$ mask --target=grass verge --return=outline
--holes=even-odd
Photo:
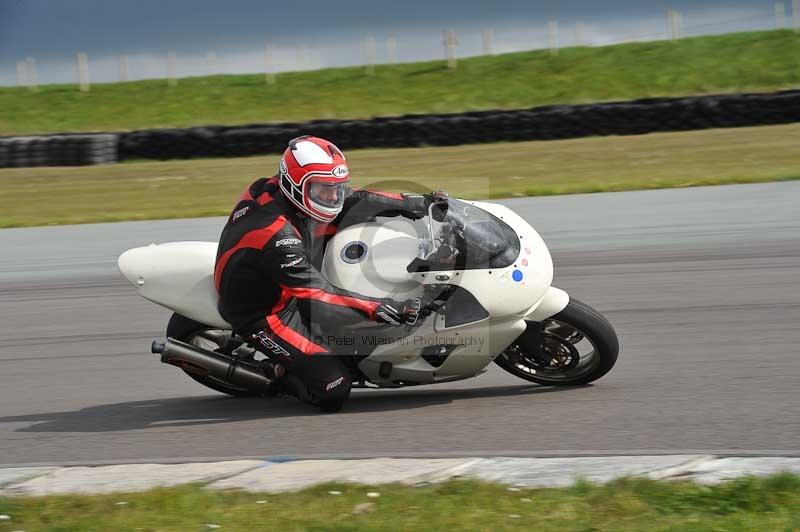
[[[541,142],[527,142],[427,148],[353,150],[347,154],[356,185],[398,190],[423,187],[447,189],[452,195],[467,198],[490,198],[775,181],[800,178],[800,124],[791,125]],[[258,176],[271,175],[277,168],[278,156],[231,159],[203,159],[128,163],[89,167],[0,169],[0,227],[193,217],[227,215],[244,187]]]
[[[242,492],[209,492],[196,485],[131,494],[0,499],[0,512],[11,518],[0,522],[0,530],[70,530],[93,531],[118,530],[263,530],[512,530],[516,529],[555,530],[797,530],[800,526],[800,477],[788,473],[762,479],[745,478],[717,486],[626,479],[602,486],[582,482],[565,489],[519,489],[473,481],[456,481],[421,487],[386,485],[375,487],[329,484],[288,494],[254,494]]]
[[[587,47],[563,48],[556,57],[545,50],[461,59],[455,72],[448,69],[444,61],[438,61],[377,66],[372,77],[361,67],[278,74],[275,85],[266,85],[263,74],[182,78],[176,87],[169,87],[164,79],[92,85],[91,92],[80,93],[76,85],[46,85],[33,92],[23,88],[0,88],[0,135],[74,131],[105,131],[197,125],[309,120],[320,118],[355,118],[429,112],[439,113],[498,108],[517,108],[556,103],[570,103],[721,92],[764,91],[796,87],[800,81],[800,40],[791,29],[688,38],[683,40],[625,44],[595,48]]]

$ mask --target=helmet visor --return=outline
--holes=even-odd
[[[311,182],[308,187],[308,194],[309,200],[318,205],[327,209],[339,209],[343,206],[347,184],[347,182],[332,184],[320,182]]]

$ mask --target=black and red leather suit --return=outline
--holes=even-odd
[[[319,271],[326,240],[343,225],[362,222],[376,216],[403,216],[414,219],[422,217],[426,209],[424,197],[349,189],[341,212],[331,224],[316,222],[298,213],[297,209],[284,198],[276,177],[259,179],[248,187],[234,208],[222,233],[218,249],[214,280],[219,296],[219,312],[239,334],[261,344],[260,349],[281,362],[289,373],[302,381],[312,397],[318,400],[344,400],[349,393],[351,376],[337,356],[320,356],[333,354],[325,344],[314,340],[323,324],[327,331],[336,330],[337,325],[364,320],[377,320],[376,313],[381,304],[387,301],[368,297],[332,287]]]

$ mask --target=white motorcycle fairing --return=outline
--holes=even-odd
[[[358,366],[370,381],[387,387],[399,382],[430,383],[464,379],[478,374],[526,329],[526,320],[540,321],[563,310],[569,301],[566,292],[552,287],[553,267],[551,256],[543,240],[527,222],[505,206],[480,202],[465,202],[477,209],[491,213],[511,228],[520,240],[520,255],[514,263],[499,269],[473,269],[408,273],[405,268],[419,255],[420,239],[411,231],[406,232],[385,224],[371,223],[354,226],[341,231],[329,242],[324,259],[322,271],[332,284],[341,288],[374,297],[389,297],[400,301],[422,294],[424,285],[452,284],[466,290],[485,311],[485,318],[448,326],[448,314],[459,311],[451,301],[445,306],[444,313],[434,315],[408,336],[398,337],[397,330],[389,330],[384,340]],[[347,247],[355,244],[367,246],[363,262],[345,260]],[[360,327],[363,331],[362,342],[368,342],[381,335],[377,327]],[[381,363],[391,363],[391,375],[381,376]],[[437,351],[450,356],[442,357],[441,365],[436,364]],[[420,356],[425,348],[427,357]]]
[[[551,286],[553,271],[552,258],[543,240],[527,222],[505,206],[480,202],[467,202],[478,216],[484,210],[508,225],[519,238],[519,255],[514,263],[502,268],[422,271],[409,273],[406,267],[419,256],[422,243],[412,225],[367,223],[353,226],[338,232],[327,245],[321,273],[335,286],[369,296],[402,300],[422,293],[426,285],[453,285],[461,291],[461,297],[448,302],[442,313],[435,314],[410,333],[400,328],[391,328],[368,322],[349,328],[341,337],[355,338],[371,350],[369,356],[360,362],[359,368],[372,383],[388,387],[459,380],[477,375],[526,329],[526,321],[541,321],[563,310],[570,300],[566,293]],[[217,244],[212,242],[177,242],[132,249],[119,256],[119,269],[142,297],[196,321],[221,329],[232,328],[217,311],[218,298],[213,281]],[[356,243],[365,252],[354,259],[346,251]]]
[[[219,313],[217,308],[218,296],[214,284],[214,269],[218,244],[214,242],[198,242],[175,242],[134,248],[123,253],[118,260],[118,268],[128,281],[135,286],[140,296],[198,322],[222,329],[231,330],[231,326]]]

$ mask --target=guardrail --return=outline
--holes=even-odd
[[[196,127],[180,129],[155,129],[103,135],[65,135],[0,139],[0,166],[25,166],[61,164],[93,164],[108,162],[114,152],[110,145],[116,141],[117,159],[180,159],[200,157],[234,157],[280,153],[290,139],[307,133],[332,139],[342,148],[442,146],[507,141],[545,140],[614,135],[632,135],[659,132],[781,124],[800,122],[800,89],[773,93],[733,94],[675,98],[663,98],[578,105],[557,105],[515,110],[495,110],[435,115],[431,114],[409,115],[358,120],[318,120],[310,122]],[[3,145],[10,145],[14,148],[3,153]]]

